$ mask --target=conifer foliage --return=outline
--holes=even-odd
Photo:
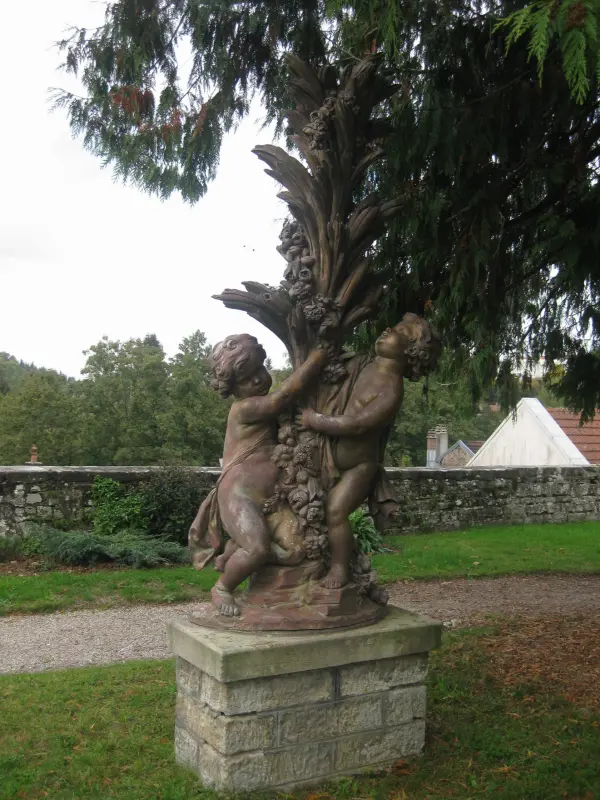
[[[58,91],[55,101],[66,109],[75,134],[120,176],[164,198],[176,190],[191,202],[203,195],[216,169],[223,134],[247,113],[252,92],[259,91],[271,118],[286,132],[282,112],[291,107],[284,58],[290,50],[319,68],[326,60],[342,68],[370,54],[379,54],[401,88],[385,110],[394,125],[386,143],[386,156],[366,170],[363,191],[401,199],[403,210],[373,249],[375,268],[391,272],[377,325],[353,332],[368,339],[407,310],[433,315],[455,357],[452,368],[468,375],[474,390],[494,378],[506,358],[513,366],[544,355],[550,367],[560,360],[567,365],[562,390],[570,404],[590,416],[600,403],[600,223],[599,0],[496,0],[322,0],[269,2],[209,0],[117,0],[107,6],[106,24],[96,31],[75,30],[61,44],[68,70],[80,75],[84,97]]]
[[[598,56],[600,28],[600,2],[596,0],[588,0],[584,3],[580,0],[539,0],[511,13],[498,24],[498,28],[508,28],[507,48],[525,34],[529,35],[528,53],[530,57],[534,57],[538,66],[538,77],[542,80],[545,59],[553,42],[557,42],[562,54],[564,71],[571,93],[579,103],[583,102],[590,90],[589,65],[596,69],[596,79],[600,82],[600,60]]]

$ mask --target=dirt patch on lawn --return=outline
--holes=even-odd
[[[504,622],[492,635],[485,635],[478,640],[490,659],[488,666],[491,675],[503,685],[513,687],[531,687],[532,695],[529,700],[535,703],[535,691],[541,691],[555,693],[577,706],[587,709],[600,709],[600,615],[578,615],[570,617],[521,618]]]

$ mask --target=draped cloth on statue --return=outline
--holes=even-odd
[[[220,514],[218,500],[218,490],[222,481],[231,469],[241,464],[249,457],[267,445],[273,445],[273,433],[269,428],[259,439],[250,446],[238,452],[229,463],[224,466],[215,487],[207,496],[201,505],[196,518],[190,529],[189,536],[189,546],[193,565],[197,569],[201,569],[212,561],[214,557],[222,551],[225,540],[225,533]]]
[[[360,355],[348,354],[342,357],[347,371],[347,376],[343,383],[335,385],[323,385],[319,387],[318,408],[330,416],[339,416],[344,414],[360,373],[373,358],[369,355]],[[398,504],[394,491],[382,465],[391,425],[381,434],[379,446],[379,467],[368,498],[369,511],[378,529],[382,531],[386,530],[397,510]],[[324,487],[328,492],[339,479],[341,474],[337,467],[335,454],[337,445],[337,439],[317,433],[321,465],[321,473]]]

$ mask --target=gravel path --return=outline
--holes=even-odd
[[[140,659],[167,658],[165,622],[187,613],[193,604],[183,603],[170,605],[141,605],[102,610],[89,610],[25,616],[12,616],[0,620],[0,673],[35,672],[67,667],[84,666]]]
[[[0,620],[0,673],[36,672],[60,668],[110,663],[138,659],[167,657],[165,630],[166,621],[186,613],[194,604],[186,603],[170,605],[153,605],[122,607],[103,611],[82,611],[42,615],[8,617]],[[600,575],[582,576],[513,576],[491,579],[406,582],[387,587],[393,604],[428,614],[454,626],[477,621],[487,614],[520,615],[549,615],[600,612]]]

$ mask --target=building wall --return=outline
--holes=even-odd
[[[400,502],[397,524],[398,532],[421,532],[435,530],[450,530],[490,524],[515,524],[596,520],[600,519],[600,466],[581,467],[510,468],[488,469],[462,469],[394,468],[387,471]],[[157,468],[123,467],[74,468],[66,467],[2,467],[0,471],[0,535],[22,534],[27,521],[50,521],[61,518],[67,518],[76,522],[82,520],[91,503],[91,487],[96,474],[135,486]],[[219,469],[191,468],[207,493],[217,480]]]
[[[589,463],[552,418],[540,402],[533,398],[527,398],[520,401],[514,412],[510,414],[469,462],[469,467],[548,466],[584,466]]]

